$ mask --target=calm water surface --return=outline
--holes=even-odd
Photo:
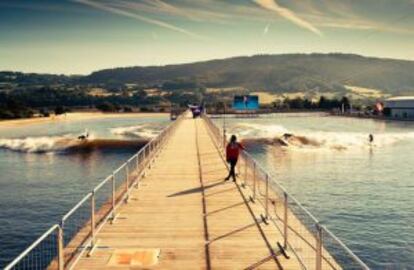
[[[248,145],[255,158],[261,162],[277,179],[324,224],[344,242],[373,269],[414,269],[414,123],[402,122],[389,122],[361,119],[282,114],[256,119],[227,119],[226,123],[230,131],[245,139],[252,139]],[[296,135],[303,141],[293,141],[290,147],[284,147],[271,143],[269,139],[282,136],[285,132]],[[369,145],[368,136],[371,132],[374,136],[374,143]],[[222,124],[222,120],[216,120],[216,124]],[[262,138],[266,138],[268,143],[263,143]]]

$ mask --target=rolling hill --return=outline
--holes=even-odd
[[[287,54],[285,55],[260,55],[249,57],[239,57],[176,65],[120,68],[101,70],[81,78],[80,81],[84,83],[131,83],[143,86],[158,86],[167,89],[193,89],[199,87],[209,87],[216,88],[239,87],[255,90],[262,90],[274,93],[304,91],[317,91],[322,92],[337,91],[347,91],[344,86],[348,85],[374,89],[380,89],[389,94],[408,94],[414,90],[414,61],[374,58],[350,54]]]

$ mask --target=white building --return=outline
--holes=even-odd
[[[391,117],[396,118],[406,119],[411,118],[409,119],[414,119],[414,96],[406,96],[404,97],[395,97],[387,99],[384,104],[384,108],[388,109]]]

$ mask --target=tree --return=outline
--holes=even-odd
[[[117,109],[115,107],[112,103],[108,102],[104,102],[102,103],[97,105],[96,108],[101,111],[106,112],[113,112]]]
[[[344,96],[341,100],[341,106],[343,105],[345,110],[349,110],[350,108],[350,101],[348,97]]]
[[[63,106],[60,105],[56,107],[54,111],[55,113],[55,115],[59,115],[63,114],[67,112],[67,109]]]
[[[49,117],[50,115],[50,114],[47,108],[41,108],[39,111],[40,114],[44,117]]]
[[[322,95],[323,96],[320,96],[318,104],[318,108],[322,109],[326,109],[327,107],[327,102],[326,98]]]
[[[133,112],[133,108],[130,106],[124,106],[123,109],[124,112],[128,112],[129,114],[129,112]]]

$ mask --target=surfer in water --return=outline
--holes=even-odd
[[[369,139],[369,143],[372,144],[374,140],[374,138],[373,134],[369,134],[369,138],[367,139]]]
[[[89,135],[88,131],[86,129],[85,132],[82,134],[78,136],[78,140],[79,140],[83,141],[88,139]]]

